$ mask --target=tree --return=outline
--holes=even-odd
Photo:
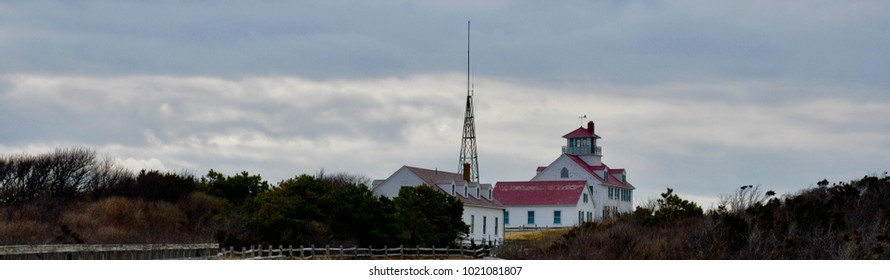
[[[246,170],[233,176],[227,176],[211,169],[206,176],[201,179],[200,189],[208,193],[225,199],[236,204],[242,204],[248,197],[254,197],[263,192],[269,191],[270,187],[267,181],[263,180],[260,175],[250,175]]]
[[[760,190],[760,185],[746,185],[740,187],[735,193],[727,195],[719,195],[718,211],[722,211],[734,213],[741,213],[752,207],[763,205],[769,198],[775,195],[775,192],[770,190],[764,193]]]
[[[174,202],[178,201],[180,197],[188,194],[196,189],[197,180],[191,175],[183,174],[179,174],[168,172],[163,173],[155,170],[150,171],[142,170],[136,178],[136,193],[129,196],[141,197],[151,201],[161,200],[170,202]]]
[[[682,199],[677,195],[673,193],[673,189],[669,188],[668,187],[666,192],[661,194],[662,198],[657,200],[657,210],[652,214],[653,221],[657,224],[679,220],[685,218],[703,217],[703,210],[696,203]]]
[[[390,201],[385,201],[375,196],[367,186],[341,182],[332,182],[326,179],[322,179],[329,184],[329,189],[322,199],[322,209],[325,213],[326,221],[333,236],[342,242],[349,243],[356,243],[362,246],[372,245],[377,246],[389,245],[398,238],[397,229],[395,222],[394,208]]]
[[[220,236],[221,243],[230,244],[235,239],[242,239],[265,244],[290,244],[294,245],[333,244],[368,246],[398,245],[398,241],[393,204],[387,199],[381,199],[373,195],[366,185],[356,185],[349,183],[336,185],[325,178],[304,175],[282,181],[277,188],[248,199],[245,205],[245,222],[248,232],[245,236],[232,238],[238,228],[229,228],[230,232]]]
[[[457,198],[438,191],[431,186],[421,185],[422,186],[402,188],[394,200],[397,220],[401,227],[403,238],[407,245],[432,246],[444,246],[453,245],[455,241],[460,239],[469,233],[469,226],[462,221],[463,209],[463,203]]]

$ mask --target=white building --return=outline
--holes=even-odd
[[[562,148],[562,153],[551,165],[538,167],[536,176],[526,182],[497,182],[493,196],[506,207],[504,219],[506,227],[564,227],[573,226],[585,221],[599,220],[632,211],[634,186],[627,181],[626,170],[610,168],[602,162],[602,148],[596,144],[600,137],[595,134],[593,122],[588,122],[587,127],[581,127],[563,136],[568,144]]]
[[[422,185],[427,185],[435,187],[442,192],[456,197],[464,203],[463,220],[470,228],[468,239],[478,243],[491,241],[502,242],[504,226],[502,218],[504,214],[504,206],[493,198],[493,189],[491,185],[465,181],[462,175],[456,173],[404,166],[384,180],[375,180],[372,185],[372,191],[375,195],[393,198],[397,196],[401,188]]]

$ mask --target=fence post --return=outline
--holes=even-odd
[[[344,255],[343,252],[343,246],[341,242],[340,247],[340,249],[339,256],[342,261]]]
[[[304,246],[302,245],[300,245],[300,255],[301,259],[305,259],[304,248]]]
[[[310,256],[311,258],[315,258],[315,248],[314,244],[311,244],[311,252]]]
[[[291,244],[289,244],[288,251],[288,257],[293,257],[293,245]]]

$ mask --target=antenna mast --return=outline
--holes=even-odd
[[[467,44],[467,98],[460,157],[458,172],[462,175],[465,180],[473,182],[479,182],[478,162],[476,144],[474,119],[473,98],[474,90],[471,84],[470,51],[470,21],[468,21]]]

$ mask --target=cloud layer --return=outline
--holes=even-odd
[[[273,181],[318,170],[345,171],[381,179],[404,164],[455,171],[462,123],[464,76],[457,74],[357,80],[313,80],[289,76],[239,78],[146,76],[86,77],[31,75],[9,76],[2,79],[7,88],[1,95],[3,152],[39,151],[67,145],[86,145],[113,156],[130,168],[161,168],[171,170],[188,170],[201,174],[212,168],[231,173],[243,170],[260,173]],[[880,170],[890,156],[890,103],[862,102],[833,98],[765,105],[681,97],[703,92],[725,96],[766,89],[782,92],[782,86],[757,83],[669,84],[640,87],[606,86],[586,90],[543,88],[488,79],[476,79],[477,130],[482,178],[486,181],[523,180],[533,177],[535,168],[555,160],[564,141],[560,136],[580,125],[577,115],[584,113],[597,123],[597,133],[603,137],[604,161],[613,167],[627,168],[630,180],[639,187],[638,198],[654,197],[666,187],[674,187],[692,195],[710,198],[744,184],[758,184],[785,193],[809,186],[817,179],[846,180]]]

